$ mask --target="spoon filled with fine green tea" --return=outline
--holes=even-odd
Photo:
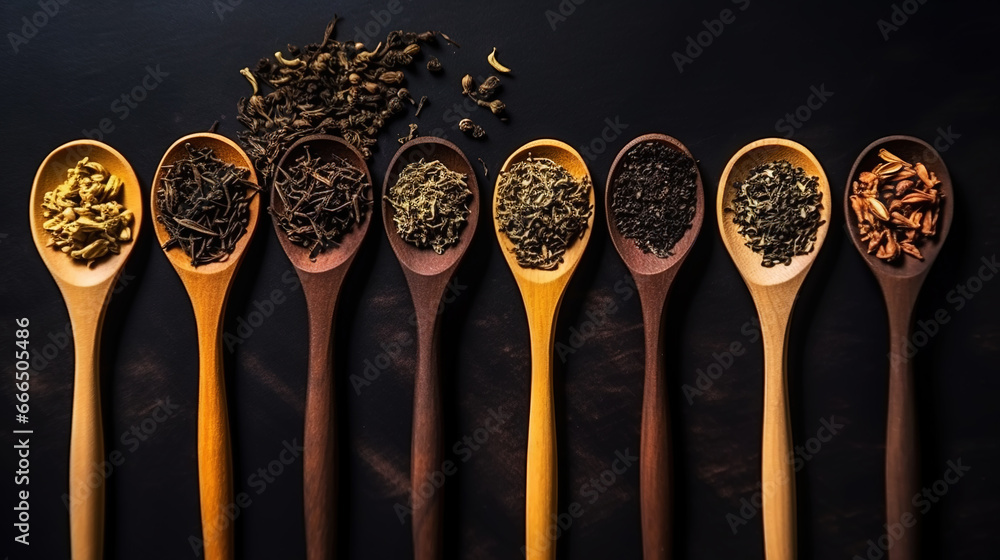
[[[640,499],[644,560],[669,559],[671,544],[671,503],[670,426],[663,366],[664,356],[662,329],[664,308],[673,281],[699,234],[704,215],[704,197],[701,177],[694,159],[686,147],[676,139],[662,134],[648,134],[635,139],[622,148],[612,165],[607,182],[605,210],[611,239],[634,279],[642,307],[645,339],[645,376],[643,395],[640,458]]]
[[[229,424],[221,347],[223,318],[228,294],[245,251],[256,228],[260,205],[256,175],[252,163],[240,147],[226,137],[212,133],[197,133],[180,138],[164,154],[152,182],[151,207],[154,227],[158,242],[188,292],[197,324],[199,366],[197,437],[200,502],[205,560],[232,560],[234,556],[234,527],[227,510],[233,503],[233,478]]]
[[[105,462],[100,394],[99,355],[102,326],[111,293],[133,249],[142,223],[143,209],[141,190],[137,176],[125,158],[107,144],[89,140],[79,140],[62,145],[47,156],[37,171],[30,196],[30,225],[35,246],[64,298],[72,327],[75,365],[70,442],[69,489],[70,546],[73,560],[98,560],[103,558],[104,517],[104,476],[93,479],[95,466]],[[26,342],[18,351],[27,351]]]
[[[418,137],[401,146],[391,161],[384,181],[383,200],[383,220],[390,244],[405,274],[415,309],[417,333],[417,369],[414,381],[414,395],[411,460],[412,531],[415,559],[420,560],[439,560],[442,556],[442,492],[434,492],[427,497],[424,487],[433,483],[444,458],[441,438],[442,428],[442,409],[438,360],[440,306],[448,285],[471,242],[479,217],[479,187],[474,170],[461,150],[451,142],[433,137]]]
[[[808,149],[793,141],[771,138],[750,143],[736,153],[725,168],[718,187],[717,217],[723,242],[753,297],[760,320],[764,355],[764,394],[761,486],[770,490],[763,495],[762,512],[766,560],[793,560],[796,554],[795,476],[792,463],[787,459],[793,452],[788,400],[786,356],[790,321],[796,296],[825,239],[831,215],[830,187],[822,166]]]
[[[585,250],[593,227],[595,194],[587,166],[577,151],[561,141],[544,139],[527,143],[516,150],[504,163],[498,175],[493,201],[493,212],[495,231],[503,254],[520,289],[528,320],[531,348],[531,376],[526,485],[526,531],[525,554],[529,560],[555,559],[556,544],[550,529],[556,512],[557,466],[555,430],[553,372],[553,331],[564,292]]]
[[[309,333],[309,354],[303,453],[304,471],[304,506],[306,533],[306,559],[311,560],[328,560],[334,557],[336,549],[336,499],[337,473],[332,334],[337,304],[344,279],[361,246],[370,224],[372,178],[362,155],[342,138],[326,135],[313,135],[302,138],[289,147],[278,163],[271,195],[270,209],[278,239],[299,277],[308,309]]]
[[[888,313],[890,350],[885,474],[887,523],[894,524],[910,512],[912,496],[919,492],[917,421],[913,373],[909,348],[914,308],[922,284],[942,247],[950,227],[954,208],[952,184],[948,170],[938,152],[924,141],[908,136],[889,136],[875,141],[863,150],[857,159],[848,178],[845,196],[845,213],[849,236],[875,276],[883,292]],[[915,560],[919,551],[918,531],[908,525],[906,533],[895,540],[889,552],[890,560]]]

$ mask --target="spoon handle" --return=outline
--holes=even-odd
[[[336,519],[336,494],[337,480],[334,381],[332,369],[332,333],[340,279],[336,280],[337,285],[331,290],[329,279],[300,274],[308,309],[309,327],[309,358],[305,416],[303,455],[304,471],[304,512],[307,560],[328,560],[335,557]]]
[[[101,326],[103,322],[104,306],[102,300],[100,307],[84,304],[85,309],[73,308],[70,312],[74,341],[75,367],[70,444],[69,501],[71,554],[72,560],[100,560],[103,556],[104,518],[105,492],[103,428],[100,398],[99,354]]]
[[[642,302],[645,342],[645,370],[642,409],[640,455],[640,501],[644,560],[665,560],[670,557],[671,539],[671,499],[670,428],[663,359],[662,315],[669,286],[667,282],[653,282],[645,283],[637,278]]]
[[[793,560],[796,556],[796,529],[795,476],[792,459],[792,438],[787,387],[787,340],[791,309],[783,311],[771,309],[761,313],[761,324],[765,365],[764,372],[763,438],[762,445],[762,511],[765,553],[765,560]]]
[[[558,304],[557,302],[554,309],[528,309],[529,328],[531,341],[531,384],[528,437],[526,495],[526,560],[551,560],[555,558],[555,543],[549,532],[556,512],[557,488],[557,456],[556,452],[552,354],[554,325]]]
[[[443,452],[441,440],[442,420],[438,357],[438,340],[439,324],[437,312],[441,297],[433,298],[425,292],[420,303],[414,298],[417,314],[418,364],[414,384],[413,428],[411,450],[411,495],[413,511],[412,535],[416,560],[439,560],[442,555],[442,504],[440,488],[435,479],[442,468]]]
[[[224,375],[221,352],[221,325],[226,296],[224,292],[218,299],[210,298],[211,304],[196,307],[199,344],[199,383],[197,427],[198,433],[198,464],[201,513],[205,560],[232,560],[234,556],[234,531],[233,522],[227,514],[227,510],[233,503],[232,459]]]
[[[908,353],[908,340],[911,330],[914,305],[918,288],[901,288],[885,291],[889,315],[890,347],[890,360],[886,446],[886,513],[888,526],[903,525],[904,533],[895,539],[889,551],[889,560],[915,560],[918,556],[918,537],[916,528],[903,519],[904,515],[913,517],[911,501],[919,491],[918,466],[919,459],[916,435],[916,413],[913,368]]]

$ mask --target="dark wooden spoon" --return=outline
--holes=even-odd
[[[411,459],[411,485],[414,556],[417,560],[436,560],[442,557],[442,502],[440,490],[427,497],[421,494],[421,488],[441,466],[443,458],[441,435],[442,406],[440,396],[438,362],[439,307],[446,288],[470,243],[478,222],[480,200],[478,184],[474,170],[461,150],[451,142],[433,137],[419,137],[400,147],[391,162],[384,180],[383,199],[383,220],[390,243],[404,271],[416,312],[418,365],[414,383],[414,398]],[[403,240],[398,233],[393,219],[395,211],[385,198],[407,164],[421,160],[429,161],[438,160],[451,170],[465,175],[472,197],[468,205],[470,212],[457,244],[448,248],[440,255],[428,248],[419,248]]]
[[[878,281],[885,297],[889,320],[890,360],[886,446],[886,510],[888,523],[900,523],[901,516],[910,511],[910,500],[919,490],[918,455],[916,431],[916,415],[912,365],[907,354],[907,341],[913,325],[913,310],[921,287],[948,234],[954,209],[952,184],[948,170],[939,153],[927,143],[917,138],[896,135],[880,138],[864,149],[857,159],[848,178],[845,195],[845,216],[850,237]],[[921,163],[940,180],[938,188],[944,199],[936,236],[927,240],[919,247],[924,257],[922,261],[905,254],[892,263],[886,262],[867,252],[867,242],[862,241],[850,199],[853,183],[862,171],[869,171],[883,161],[877,153],[883,148],[910,163]],[[910,528],[893,543],[889,553],[890,560],[912,560],[917,558],[919,548],[918,535],[914,528]]]
[[[364,220],[344,236],[338,245],[318,254],[314,260],[310,260],[310,250],[291,241],[278,222],[274,220],[277,236],[300,280],[308,310],[309,332],[309,358],[304,437],[304,500],[307,560],[326,560],[334,557],[336,548],[336,490],[337,482],[334,395],[334,383],[332,373],[332,331],[337,302],[344,279],[361,245],[372,219],[370,210]],[[327,135],[313,135],[302,138],[291,146],[279,161],[278,169],[287,169],[308,150],[310,155],[328,161],[334,156],[342,158],[364,172],[368,182],[372,184],[371,174],[361,154],[343,139]],[[284,210],[284,205],[276,189],[272,188],[270,205],[276,211]]]
[[[656,142],[693,158],[688,149],[678,140],[662,134],[648,134],[635,139],[622,148],[612,165],[607,182],[605,206],[610,236],[618,252],[633,276],[641,301],[645,338],[645,375],[642,413],[640,459],[640,478],[643,548],[645,560],[670,558],[672,509],[670,497],[671,479],[669,417],[663,366],[663,339],[661,329],[665,304],[672,282],[699,234],[704,216],[704,196],[700,171],[697,176],[696,209],[691,226],[672,250],[673,255],[663,258],[642,251],[633,240],[625,238],[618,229],[612,208],[617,180],[622,171],[624,158],[635,146],[647,142]]]

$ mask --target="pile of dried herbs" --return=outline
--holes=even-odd
[[[733,223],[738,226],[738,232],[747,239],[745,245],[763,256],[761,266],[771,267],[777,264],[790,265],[793,256],[808,254],[813,251],[821,221],[822,195],[819,189],[817,176],[807,176],[802,167],[795,167],[785,159],[761,164],[753,168],[745,181],[736,181],[732,186],[736,192],[729,207],[724,211],[732,214]]]
[[[253,86],[253,95],[248,99],[243,97],[238,104],[238,119],[250,130],[239,133],[240,138],[265,181],[273,178],[278,160],[287,148],[299,138],[314,134],[331,134],[343,137],[368,159],[379,133],[391,118],[404,112],[407,103],[413,104],[412,96],[401,84],[406,80],[402,68],[409,67],[421,51],[420,43],[435,44],[437,32],[420,33],[393,31],[372,51],[360,43],[336,41],[333,37],[338,18],[327,25],[322,42],[300,48],[289,44],[287,57],[280,52],[275,54],[275,61],[265,58],[260,60],[254,70],[241,70]],[[260,85],[267,85],[271,91],[262,93]]]
[[[935,236],[942,203],[944,196],[938,187],[940,180],[921,163],[912,164],[883,149],[878,152],[882,162],[869,172],[861,172],[852,185],[851,206],[854,211],[862,241],[868,241],[867,252],[890,263],[904,253],[920,260],[925,259],[918,246],[926,239]]]
[[[280,209],[272,205],[269,211],[288,236],[289,240],[310,250],[310,259],[314,260],[319,253],[336,245],[347,232],[362,223],[372,202],[365,194],[372,188],[365,172],[344,159],[334,155],[326,162],[309,154],[309,147],[305,145],[305,154],[296,159],[295,163],[287,169],[279,167],[274,183],[275,191],[281,202]]]
[[[577,179],[565,168],[549,159],[532,157],[525,159],[499,175],[497,189],[497,220],[499,229],[511,240],[518,264],[523,267],[550,270],[558,267],[566,251],[585,231],[593,211],[589,198],[592,185],[588,175]]]
[[[470,212],[468,203],[473,195],[467,184],[467,176],[451,170],[438,160],[426,162],[422,159],[404,167],[384,200],[393,207],[393,220],[401,238],[419,248],[429,247],[439,254],[443,254],[448,247],[458,243],[461,230],[465,225]]]
[[[157,219],[167,231],[169,238],[161,247],[166,250],[178,245],[191,259],[191,266],[226,261],[247,229],[250,218],[250,201],[260,189],[257,184],[248,180],[250,172],[218,158],[210,147],[198,149],[186,143],[185,147],[189,155],[163,167],[164,173],[156,193]]]
[[[621,162],[621,170],[613,184],[612,210],[615,223],[621,234],[630,239],[644,252],[663,258],[670,256],[674,247],[692,225],[697,206],[697,171],[695,161],[687,154],[654,141],[647,141],[636,145],[629,150]]]
[[[107,171],[104,166],[85,157],[67,172],[67,180],[51,191],[44,194],[43,215],[47,219],[42,226],[50,235],[47,246],[53,246],[72,258],[86,261],[88,266],[94,266],[97,260],[106,255],[120,253],[120,243],[132,241],[131,226],[134,214],[117,201],[122,194],[123,184],[121,179]]]

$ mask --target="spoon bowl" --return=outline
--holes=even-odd
[[[824,242],[830,223],[832,201],[829,183],[822,167],[813,154],[802,145],[788,140],[771,138],[750,143],[732,157],[720,179],[717,200],[717,218],[724,243],[753,297],[760,319],[764,356],[764,388],[761,486],[770,490],[762,496],[762,516],[766,560],[790,560],[796,557],[795,473],[789,458],[793,452],[789,411],[786,356],[791,315],[799,289]],[[809,254],[793,256],[790,265],[778,264],[769,268],[762,266],[762,257],[745,246],[745,241],[725,209],[730,206],[734,196],[733,183],[747,179],[753,167],[776,160],[786,160],[818,179],[818,189],[821,195],[820,223],[813,249]]]
[[[640,504],[642,516],[643,556],[645,560],[670,558],[672,507],[670,497],[671,481],[669,412],[663,361],[662,319],[668,293],[677,272],[689,253],[700,231],[704,216],[704,194],[700,171],[696,176],[696,208],[690,227],[672,249],[672,254],[664,258],[645,252],[631,239],[624,237],[618,228],[612,207],[618,180],[624,168],[624,159],[635,146],[648,142],[654,142],[681,153],[694,160],[690,152],[679,140],[663,134],[646,134],[635,139],[624,146],[612,164],[605,193],[605,207],[610,236],[615,247],[631,273],[639,294],[644,323],[645,347],[645,367],[640,450]]]
[[[444,459],[442,443],[442,410],[438,362],[439,308],[446,288],[471,242],[478,223],[480,195],[476,175],[469,161],[457,146],[445,140],[432,137],[419,137],[401,146],[390,163],[383,185],[383,220],[390,243],[404,271],[415,308],[417,327],[417,369],[414,380],[414,398],[411,458],[412,531],[415,559],[420,560],[437,560],[442,557],[442,517],[443,503],[440,491],[427,498],[421,491],[426,483],[435,484],[435,477]],[[430,161],[438,160],[450,170],[465,175],[467,185],[472,194],[466,223],[459,234],[458,242],[439,254],[430,248],[419,248],[403,239],[399,234],[394,221],[395,209],[388,201],[389,193],[405,166],[421,160]]]
[[[304,427],[303,464],[304,513],[307,560],[328,560],[334,557],[336,548],[336,526],[337,451],[335,423],[332,339],[337,302],[346,274],[360,249],[373,218],[371,209],[367,207],[364,219],[343,235],[338,244],[317,254],[314,260],[310,258],[310,249],[292,242],[277,220],[273,220],[279,242],[296,271],[301,283],[308,310],[309,328],[309,358]],[[279,173],[294,165],[299,158],[308,154],[326,162],[338,157],[362,171],[369,185],[373,185],[371,174],[363,156],[343,139],[328,135],[310,135],[299,140],[289,147],[278,163]],[[271,208],[277,212],[284,211],[284,203],[276,188],[271,188]]]
[[[910,136],[889,136],[877,140],[864,149],[855,162],[847,181],[845,196],[845,213],[849,237],[875,276],[883,292],[888,313],[890,347],[885,470],[887,523],[896,523],[904,515],[909,515],[911,497],[920,491],[916,406],[913,373],[908,346],[913,324],[913,310],[923,282],[945,241],[953,218],[953,185],[948,171],[940,154],[924,141]],[[862,171],[869,171],[882,161],[877,152],[882,148],[910,163],[921,163],[940,180],[938,189],[942,196],[943,214],[939,217],[936,237],[925,239],[919,248],[924,257],[922,261],[904,254],[892,262],[886,262],[867,252],[867,243],[862,240],[850,199],[853,192],[853,183]],[[894,543],[890,553],[891,560],[914,560],[919,554],[920,546],[917,527],[911,527]]]
[[[74,559],[97,560],[103,557],[104,519],[104,476],[93,477],[95,465],[103,465],[105,460],[100,396],[99,353],[103,321],[112,290],[139,238],[143,220],[143,204],[140,183],[132,167],[121,154],[106,144],[91,140],[77,140],[60,146],[48,155],[37,171],[30,196],[30,227],[35,246],[63,295],[72,327],[75,365],[70,443],[69,506],[71,554]],[[120,245],[120,253],[104,256],[91,267],[82,261],[73,259],[56,248],[48,246],[49,234],[44,229],[43,203],[45,194],[67,180],[67,170],[84,157],[102,164],[108,171],[123,181],[121,204],[134,215],[131,241]]]
[[[813,262],[825,239],[830,220],[832,206],[831,189],[823,168],[813,154],[800,144],[788,140],[772,138],[754,142],[741,149],[730,161],[724,171],[720,183],[717,216],[723,240],[738,269],[748,285],[775,286],[797,279],[800,283]],[[761,256],[746,246],[744,237],[737,232],[738,228],[724,209],[730,206],[735,195],[734,182],[746,180],[753,167],[776,160],[786,160],[796,167],[801,167],[808,176],[818,177],[818,188],[822,196],[823,204],[820,212],[823,223],[818,229],[815,245],[811,254],[793,257],[790,265],[778,265],[768,268],[761,266]]]
[[[528,560],[555,559],[555,542],[549,531],[556,512],[557,459],[556,455],[553,374],[553,332],[564,291],[584,252],[593,228],[594,214],[592,210],[585,232],[564,252],[563,261],[553,270],[526,269],[519,265],[513,251],[514,245],[499,228],[498,209],[498,189],[495,190],[493,205],[494,229],[503,254],[520,289],[525,306],[531,342],[531,391],[529,417],[526,498],[526,534],[525,553]],[[515,164],[531,157],[551,159],[577,178],[590,177],[587,167],[579,153],[567,144],[556,140],[543,139],[527,143],[515,151],[501,167],[497,181]],[[592,187],[589,193],[590,206],[594,208],[595,194]]]
[[[222,326],[226,302],[235,274],[257,225],[261,202],[259,193],[253,196],[248,206],[249,218],[245,231],[227,260],[192,266],[190,257],[178,246],[163,251],[181,279],[189,295],[196,319],[199,349],[198,434],[198,461],[200,501],[205,560],[232,560],[234,556],[234,527],[226,512],[233,502],[233,475],[229,426],[221,348]],[[197,149],[210,148],[219,159],[250,171],[246,180],[256,184],[257,178],[253,164],[240,147],[226,137],[212,133],[197,133],[180,138],[164,154],[153,180],[151,198],[151,206],[155,232],[161,247],[168,241],[169,235],[160,220],[157,198],[167,167],[188,156],[187,143]]]

